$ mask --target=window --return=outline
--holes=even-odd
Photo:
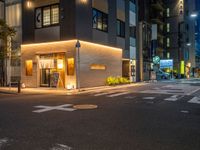
[[[67,75],[69,75],[73,76],[74,74],[74,58],[68,58],[67,61]]]
[[[49,26],[59,24],[59,6],[58,4],[54,5],[56,4],[49,6],[48,6],[37,8],[36,7],[35,14],[35,26],[36,28],[40,28]]]
[[[20,26],[21,26],[21,18],[22,20],[21,15],[22,17],[21,11],[22,7],[21,4],[15,4],[7,6],[6,7],[6,21],[8,25],[13,27]]]
[[[170,32],[170,23],[167,23],[167,32]]]
[[[170,17],[170,9],[168,7],[166,11],[167,17]]]
[[[28,60],[25,62],[26,72],[26,76],[32,76],[33,68],[33,64],[32,60]]]
[[[106,66],[101,64],[92,64],[90,67],[91,70],[106,70]]]
[[[51,24],[50,19],[51,14],[50,16],[51,13],[50,12],[50,7],[47,7],[43,8],[43,26],[49,26]]]
[[[51,14],[51,24],[58,24],[59,22],[59,9],[58,5],[54,5],[53,7],[52,5]]]
[[[167,52],[167,59],[170,59],[170,54],[171,53]]]
[[[117,35],[121,37],[125,37],[125,23],[119,20],[117,20]]]
[[[167,47],[170,47],[170,38],[167,38]]]
[[[94,9],[93,10],[93,28],[96,29],[107,32],[108,30],[108,15],[98,10]]]

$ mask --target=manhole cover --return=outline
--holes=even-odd
[[[81,110],[90,109],[95,109],[99,107],[96,105],[86,104],[82,104],[84,105],[74,105],[73,108],[76,109],[83,109]]]

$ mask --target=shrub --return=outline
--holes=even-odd
[[[127,84],[131,83],[129,79],[122,77],[113,77],[111,76],[106,79],[106,84],[109,85],[116,85],[123,84]]]

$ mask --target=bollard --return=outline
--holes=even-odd
[[[18,93],[21,93],[21,83],[19,79],[18,84]]]

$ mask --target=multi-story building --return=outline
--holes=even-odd
[[[0,0],[0,19],[3,20],[5,19],[5,11],[4,6],[5,8],[5,4],[4,0]],[[4,72],[3,67],[4,64],[3,59],[0,59],[0,85],[4,84],[3,83],[4,78],[3,80],[4,77],[3,76],[3,70]],[[0,52],[4,51],[3,50],[3,44],[1,40],[0,41]]]
[[[195,3],[194,0],[189,1],[185,0],[166,0],[165,2],[166,6],[165,21],[166,24],[165,29],[165,47],[167,52],[166,54],[166,58],[170,58],[173,59],[174,63],[174,68],[183,78],[185,75],[189,77],[191,70],[191,68],[195,67],[195,35],[194,20],[191,19],[190,16],[195,7]]]
[[[199,0],[196,0],[196,5],[195,3],[196,7],[195,12],[196,13],[198,14],[196,19],[195,22],[195,44],[196,58],[196,63],[195,61],[196,65],[196,68],[199,69],[200,67],[200,15],[199,17],[200,13],[199,15],[200,11],[200,4]]]
[[[165,58],[164,57],[164,43],[163,45],[164,37],[164,30],[163,32],[164,26],[164,17],[165,6],[162,0],[141,0],[138,2],[139,12],[139,41],[140,61],[140,69],[141,77],[140,75],[141,80],[148,80],[151,78],[151,74],[153,58],[154,56],[158,56],[161,59]]]
[[[15,36],[10,39],[10,44],[8,44],[12,47],[10,47],[11,51],[7,60],[7,69],[6,73],[7,77],[7,84],[9,84],[11,82],[18,82],[20,79],[20,57],[20,53],[22,41],[22,7],[21,0],[6,0],[5,3],[5,19],[8,26],[14,28],[14,29],[16,32]]]
[[[164,34],[163,36],[164,29],[164,15],[165,7],[163,1],[164,0],[150,0],[150,12],[149,10],[150,16],[152,27],[152,45],[153,55],[155,56],[159,56],[161,60],[162,59],[164,58],[164,54],[165,52],[163,48]]]
[[[136,81],[138,76],[137,71],[138,60],[137,57],[137,40],[136,36],[137,18],[137,1],[135,0],[80,0],[28,0],[22,0],[22,30],[21,63],[21,75],[22,81],[27,87],[54,86],[57,81],[60,87],[85,87],[103,85],[107,76],[120,76],[122,75]]]

